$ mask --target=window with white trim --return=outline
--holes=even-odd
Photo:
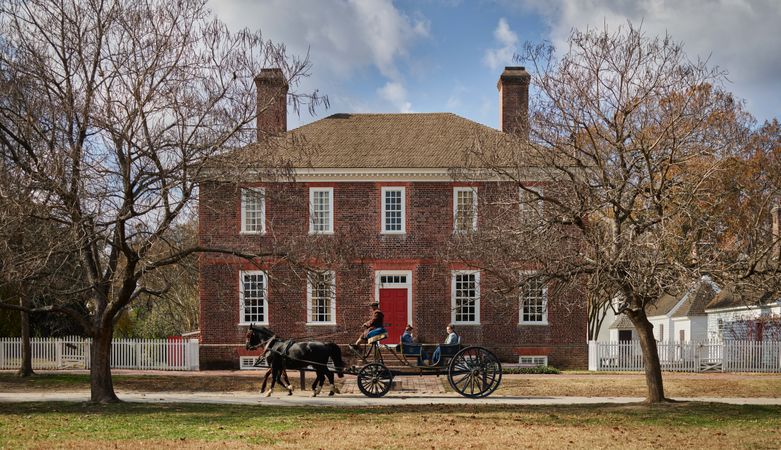
[[[240,271],[240,314],[241,320],[240,324],[268,324],[267,281],[267,274],[263,271]]]
[[[477,208],[478,204],[477,187],[455,187],[453,191],[453,196],[454,232],[461,233],[477,230]]]
[[[405,187],[381,187],[382,203],[382,232],[389,234],[405,234]]]
[[[380,275],[380,285],[391,284],[407,284],[407,279],[406,275]]]
[[[333,233],[333,188],[310,188],[310,234],[324,234]]]
[[[336,316],[335,312],[336,304],[335,277],[334,271],[327,271],[323,272],[313,272],[308,275],[308,279],[307,298],[308,296],[307,309],[307,324],[336,324]]]
[[[452,322],[456,324],[479,324],[480,320],[480,298],[479,275],[479,271],[454,271],[452,274],[451,289],[452,311]]]
[[[265,190],[262,188],[241,188],[241,233],[246,234],[261,234],[265,233]]]
[[[544,189],[540,186],[535,186],[533,187],[519,188],[519,200],[522,219],[542,219],[544,212],[544,202],[540,199],[544,194]]]
[[[521,292],[520,323],[525,324],[531,324],[544,325],[548,323],[547,310],[547,287],[541,279],[534,277],[529,277],[522,287]]]

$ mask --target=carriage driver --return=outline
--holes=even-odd
[[[367,342],[370,337],[378,332],[371,333],[376,330],[384,330],[383,323],[384,315],[379,308],[379,302],[373,300],[369,305],[371,309],[371,316],[368,321],[363,324],[365,330],[355,343],[350,346],[355,348],[359,345]]]

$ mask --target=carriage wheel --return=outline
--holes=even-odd
[[[498,358],[490,351],[481,347],[467,347],[458,352],[451,361],[448,370],[448,380],[452,388],[464,397],[473,398],[486,397],[496,390],[501,382],[502,374],[501,364]]]
[[[357,376],[357,383],[360,391],[365,395],[369,397],[376,398],[382,397],[390,391],[392,383],[393,375],[383,364],[377,363],[371,363],[361,368]]]

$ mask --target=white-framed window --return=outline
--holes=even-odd
[[[477,187],[455,187],[453,190],[453,198],[454,232],[461,233],[477,230],[477,222],[478,192]]]
[[[534,277],[530,277],[524,283],[521,289],[520,307],[519,316],[519,323],[523,324],[544,325],[548,325],[547,296],[547,287],[541,279]]]
[[[335,285],[336,279],[334,271],[325,271],[323,272],[312,272],[308,275],[307,298],[307,324],[312,325],[336,325],[336,289]]]
[[[519,188],[519,200],[521,215],[523,219],[542,219],[544,212],[544,202],[540,199],[544,194],[544,189],[540,186],[531,186],[533,187]]]
[[[266,230],[265,221],[265,190],[262,188],[241,188],[241,234],[264,234]]]
[[[240,271],[240,325],[259,324],[268,325],[268,280],[267,273],[263,271]]]
[[[480,285],[479,283],[480,275],[479,271],[453,271],[451,282],[451,296],[452,308],[451,321],[455,324],[480,324]]]
[[[329,234],[333,233],[333,218],[334,214],[333,197],[333,188],[310,188],[310,234]]]
[[[403,234],[406,232],[405,221],[406,210],[405,203],[405,187],[381,187],[382,205],[382,233],[387,234]]]
[[[548,356],[534,356],[520,355],[519,358],[519,367],[531,367],[548,366]]]

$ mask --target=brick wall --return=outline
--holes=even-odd
[[[240,190],[237,184],[205,182],[200,186],[199,237],[201,245],[273,253],[294,249],[296,258],[310,250],[312,260],[323,260],[318,252],[328,253],[327,244],[343,239],[354,256],[348,263],[334,267],[336,278],[336,326],[306,325],[306,278],[302,271],[280,259],[271,256],[256,263],[269,273],[268,289],[269,325],[279,336],[300,338],[328,333],[327,339],[343,344],[353,341],[361,331],[360,325],[368,314],[366,303],[375,297],[374,274],[375,270],[409,270],[412,274],[412,316],[417,339],[435,344],[445,338],[445,327],[451,320],[451,270],[465,268],[443,261],[442,254],[445,244],[452,236],[453,184],[440,182],[400,183],[265,183],[267,232],[265,236],[240,234]],[[580,302],[573,292],[557,292],[558,298],[549,298],[549,326],[518,325],[518,299],[493,299],[489,294],[493,282],[488,274],[481,273],[481,324],[457,327],[465,343],[483,345],[495,351],[506,361],[517,362],[519,355],[548,355],[550,364],[564,368],[585,368],[587,361],[585,302]],[[246,326],[239,326],[239,271],[258,269],[255,265],[242,259],[214,254],[200,256],[201,368],[238,367],[238,358],[242,353]],[[308,237],[309,186],[334,187],[334,236]],[[406,235],[381,235],[380,187],[387,185],[406,186]],[[505,187],[494,183],[478,184],[480,220],[485,220],[485,200]]]

